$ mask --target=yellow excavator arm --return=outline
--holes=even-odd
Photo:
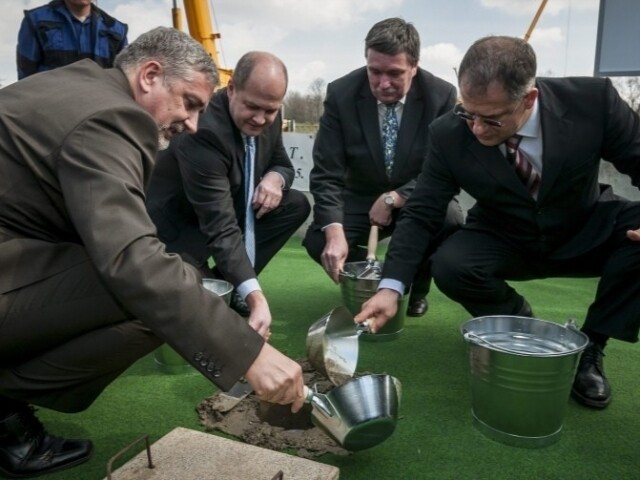
[[[212,16],[209,9],[208,0],[183,0],[184,7],[190,35],[202,44],[205,49],[211,56],[219,70],[220,80],[220,84],[222,87],[226,86],[232,74],[232,70],[222,67],[216,41],[220,39],[221,35],[213,30]],[[176,0],[173,1],[172,15],[173,27],[179,30],[182,30],[181,12]]]

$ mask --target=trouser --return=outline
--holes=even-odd
[[[556,277],[578,278],[583,277],[600,277],[594,301],[588,309],[583,328],[601,335],[631,342],[637,341],[640,322],[640,243],[626,239],[626,231],[640,227],[640,202],[630,202],[617,214],[613,231],[607,241],[587,252],[571,258],[555,259],[538,255],[534,252],[526,251],[490,232],[462,229],[455,233],[442,244],[432,259],[432,270],[435,282],[439,289],[453,300],[460,303],[473,317],[491,315],[514,315],[522,308],[523,298],[506,282]]]
[[[254,270],[258,275],[309,216],[310,210],[309,202],[303,193],[293,189],[284,192],[282,200],[279,206],[255,222],[255,240],[256,250]],[[175,241],[166,242],[168,252],[180,254],[184,260],[194,265],[205,275],[220,278],[225,278],[215,266],[212,273],[208,269],[208,261],[210,254],[206,245],[209,240],[201,231],[197,225],[193,225],[182,228],[179,238]]]
[[[16,400],[64,412],[77,412],[86,409],[112,381],[137,360],[157,348],[163,342],[123,309],[102,284],[92,266],[88,261],[39,282],[0,295],[0,395]]]
[[[421,260],[411,286],[411,301],[423,298],[427,295],[430,289],[431,277],[430,257],[444,239],[456,231],[463,222],[463,214],[458,200],[450,202],[443,227]],[[368,213],[344,213],[343,228],[349,248],[349,252],[346,261],[355,262],[366,260],[368,238],[371,226]],[[322,226],[314,223],[307,230],[303,243],[308,253],[317,263],[321,264],[321,255],[325,246],[325,233],[321,230]],[[393,213],[393,218],[390,225],[379,230],[379,240],[385,239],[392,235],[401,209],[396,209]]]

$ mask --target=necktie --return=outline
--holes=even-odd
[[[535,195],[537,191],[540,181],[540,175],[533,167],[526,157],[523,151],[518,147],[522,137],[521,135],[514,135],[505,141],[505,143],[507,154],[507,158],[513,166],[517,175],[526,187],[531,195]]]
[[[252,265],[255,265],[255,235],[254,224],[255,220],[254,213],[252,206],[252,199],[254,191],[254,172],[255,150],[255,137],[245,137],[245,144],[244,174],[245,182],[245,222],[244,241],[246,251]]]
[[[384,150],[384,163],[387,176],[390,177],[392,172],[396,148],[397,142],[398,127],[399,127],[395,109],[398,102],[390,104],[387,104],[382,128],[382,138]]]

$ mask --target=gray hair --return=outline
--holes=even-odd
[[[406,53],[409,63],[413,66],[417,66],[420,55],[420,38],[416,29],[413,25],[398,17],[383,20],[375,24],[369,31],[365,39],[365,58],[369,49],[388,55],[396,55],[402,53]]]
[[[536,72],[536,56],[532,47],[524,40],[516,37],[500,36],[488,36],[475,41],[465,54],[461,62],[458,72],[458,81],[460,88],[465,88],[473,94],[484,94],[491,83],[496,82],[503,86],[512,101],[520,100],[534,84]]]
[[[235,67],[233,73],[233,83],[236,88],[240,90],[244,89],[247,82],[256,65],[260,62],[265,61],[271,62],[279,67],[281,70],[285,80],[285,85],[288,85],[288,73],[285,64],[276,56],[267,52],[255,51],[251,51],[246,53],[240,58]]]
[[[170,84],[177,80],[188,81],[192,79],[195,72],[203,73],[212,86],[217,86],[219,82],[219,77],[217,68],[211,57],[197,41],[185,33],[170,27],[158,27],[142,34],[117,55],[114,61],[114,66],[127,74],[146,62],[152,60],[158,61],[163,67],[165,72],[165,83]]]

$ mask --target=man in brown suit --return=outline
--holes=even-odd
[[[195,132],[199,113],[206,107],[218,79],[215,66],[201,46],[187,35],[163,26],[142,35],[118,56],[114,69],[104,70],[88,59],[31,77],[0,90],[0,334],[0,474],[28,477],[64,469],[89,459],[92,448],[89,440],[66,440],[48,435],[33,413],[32,404],[64,412],[77,412],[88,408],[105,387],[135,361],[166,341],[206,377],[225,390],[244,375],[261,399],[278,403],[292,403],[294,412],[303,405],[303,381],[300,366],[276,350],[216,296],[204,289],[198,272],[175,255],[167,254],[146,211],[144,187],[150,177],[159,144],[165,147],[172,135],[183,130]]]

